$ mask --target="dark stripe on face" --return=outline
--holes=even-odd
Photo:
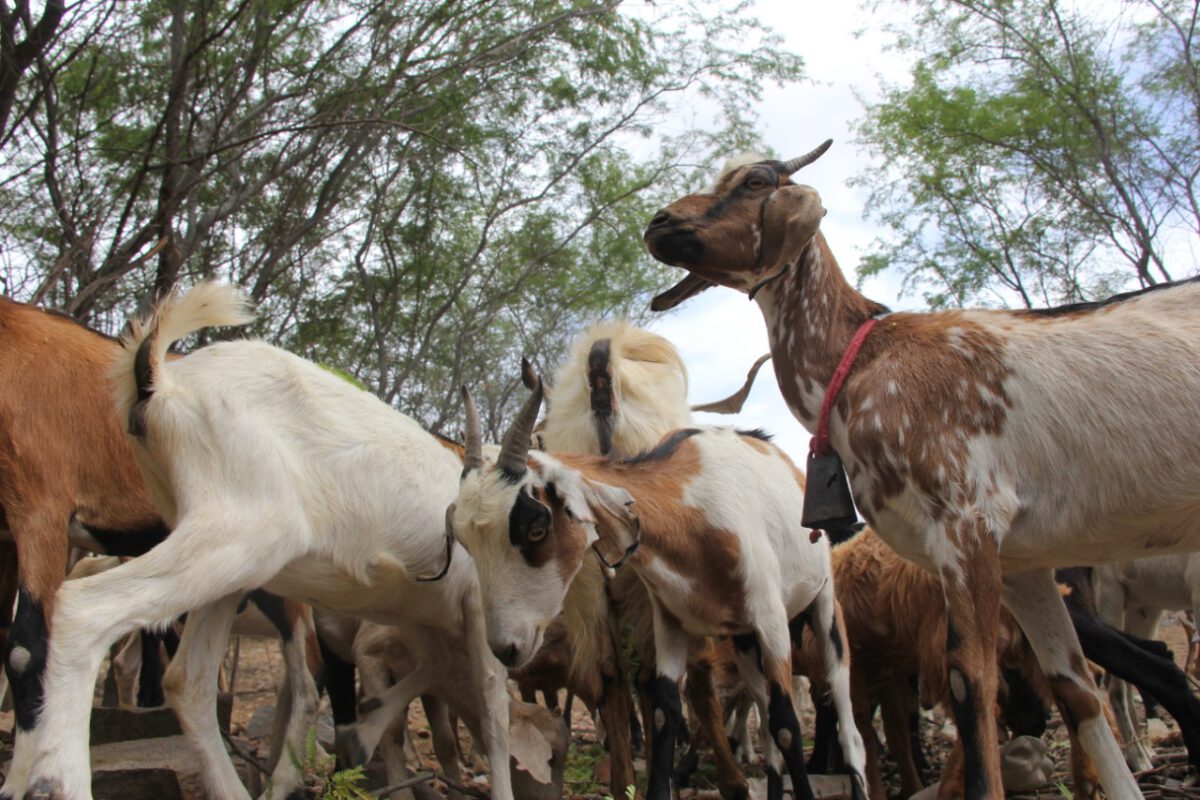
[[[773,161],[755,163],[740,179],[738,183],[725,193],[712,205],[705,211],[703,218],[709,220],[717,219],[724,214],[727,208],[753,191],[745,186],[746,182],[752,175],[760,178],[772,186],[777,188],[783,166],[781,162]]]
[[[4,651],[5,665],[13,696],[14,713],[18,727],[26,731],[32,731],[38,724],[44,693],[42,678],[46,665],[48,646],[48,632],[42,604],[32,598],[27,589],[21,587],[18,593],[18,603],[7,644]],[[13,665],[13,651],[18,651],[17,660],[21,667],[18,671]]]
[[[518,494],[509,516],[509,538],[512,545],[520,550],[526,561],[531,567],[540,567],[548,561],[551,554],[550,549],[541,547],[549,534],[552,518],[549,508],[522,490]]]

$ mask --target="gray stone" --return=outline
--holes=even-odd
[[[181,735],[182,731],[174,713],[170,708],[128,709],[97,707],[92,710],[90,742],[94,746],[143,739],[153,739]]]
[[[181,735],[135,741],[116,742],[92,747],[93,793],[98,800],[205,800],[206,796],[197,754]]]
[[[186,800],[174,772],[166,769],[130,769],[113,772],[101,772],[93,774],[92,787],[93,796],[98,800],[142,800]]]
[[[248,739],[269,742],[273,733],[275,710],[275,704],[269,704],[260,707],[254,711],[244,730],[241,735]],[[316,720],[317,732],[317,742],[328,752],[333,752],[335,733],[331,715],[327,713],[321,713]]]
[[[1007,791],[1016,792],[1032,791],[1051,782],[1054,773],[1055,765],[1049,754],[1049,747],[1039,738],[1028,736],[1019,736],[1001,746],[1000,753],[1002,784]]]

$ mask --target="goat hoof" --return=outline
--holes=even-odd
[[[852,773],[851,776],[851,792],[852,800],[867,800],[867,795],[864,788],[864,781],[862,776]]]
[[[57,781],[53,781],[46,779],[41,779],[34,782],[24,795],[24,800],[65,800],[65,796],[62,791],[61,785]]]

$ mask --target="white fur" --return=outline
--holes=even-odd
[[[130,338],[128,355],[113,368],[122,421],[134,402],[132,354],[143,337],[154,336],[154,391],[145,411],[147,435],[132,448],[155,500],[174,533],[147,554],[103,574],[67,583],[57,598],[46,677],[44,716],[36,742],[31,786],[56,789],[71,800],[91,797],[86,734],[92,681],[106,646],[133,628],[165,624],[184,612],[190,612],[177,674],[187,674],[183,704],[195,714],[188,732],[220,784],[208,787],[216,797],[245,798],[212,723],[215,671],[234,608],[229,598],[256,587],[383,623],[400,620],[443,627],[462,634],[489,706],[483,734],[492,765],[493,794],[511,800],[507,745],[507,707],[501,669],[487,652],[478,602],[478,585],[470,558],[457,547],[448,575],[438,583],[417,584],[411,578],[440,569],[444,558],[444,509],[457,488],[461,462],[415,422],[309,362],[259,341],[217,343],[176,361],[161,360],[169,341],[204,326],[245,321],[244,302],[235,290],[210,284],[161,304],[152,323]]]
[[[1200,620],[1200,553],[1183,556],[1157,556],[1098,566],[1094,569],[1092,580],[1098,612],[1103,620],[1114,627],[1143,638],[1156,638],[1158,626],[1164,611],[1189,611]],[[1125,752],[1126,763],[1136,772],[1150,768],[1153,751],[1141,725],[1137,725],[1132,703],[1131,686],[1114,676],[1110,676],[1109,697],[1120,734],[1126,743]]]

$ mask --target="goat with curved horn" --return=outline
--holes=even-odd
[[[530,396],[503,437],[501,451],[497,460],[497,466],[507,474],[513,476],[523,475],[527,469],[527,460],[534,428],[543,397],[543,385],[539,376],[533,375],[533,371],[526,358],[522,361],[522,372],[532,374],[534,385]]]
[[[482,436],[481,425],[476,404],[465,384],[461,389],[465,410],[466,422],[464,464],[464,472],[475,469],[483,467],[482,448]]]
[[[797,158],[784,162],[784,169],[789,172],[795,172],[804,167],[814,162],[820,157],[831,147],[833,140],[828,139],[808,153]]]

